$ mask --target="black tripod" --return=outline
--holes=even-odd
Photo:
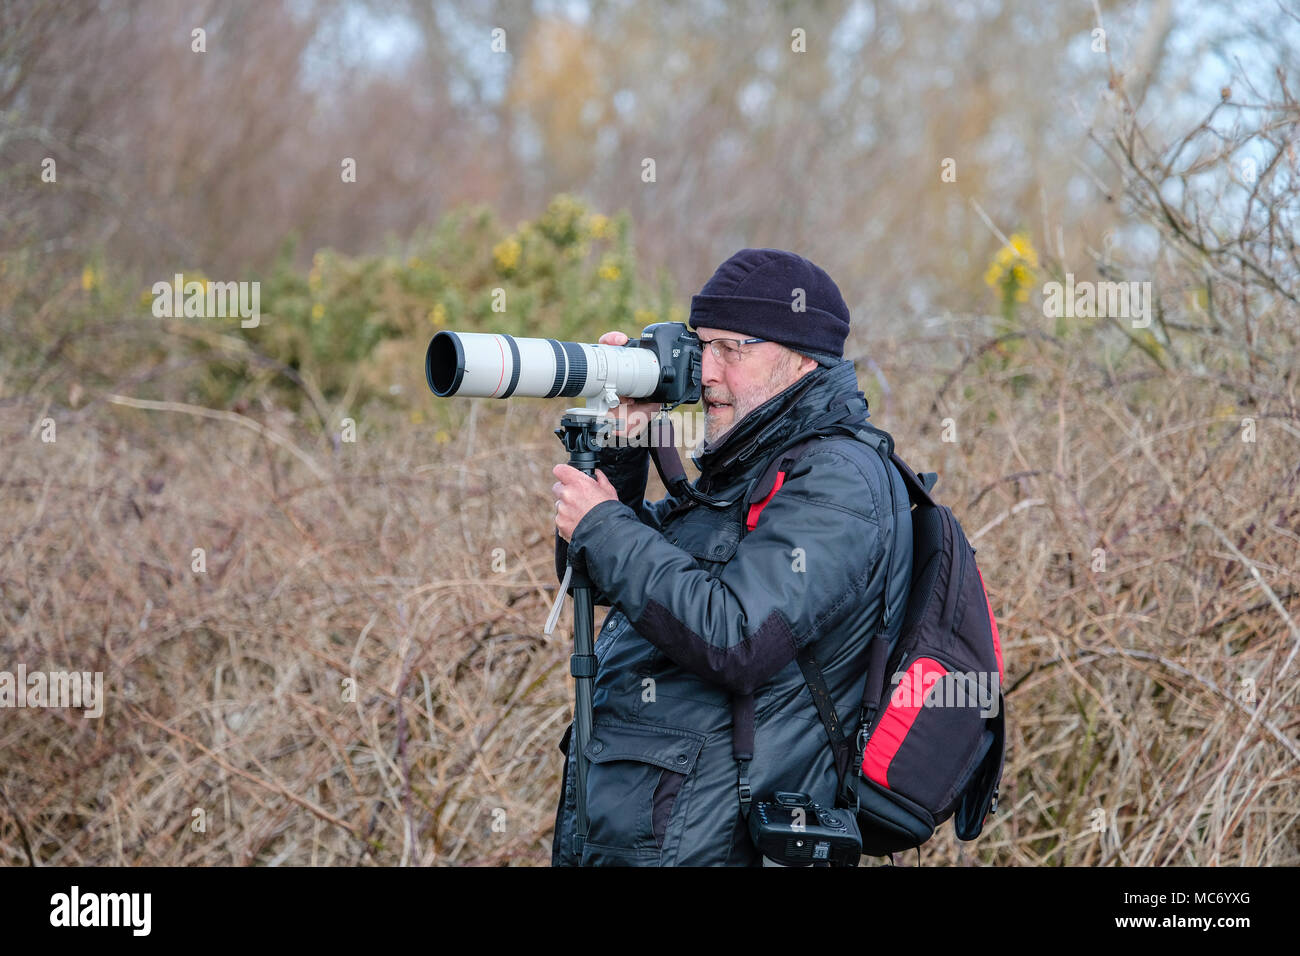
[[[570,550],[565,579],[573,596],[574,651],[570,659],[570,671],[576,682],[574,727],[575,733],[570,742],[570,753],[575,761],[577,811],[573,850],[580,863],[589,826],[586,785],[588,770],[586,748],[592,734],[593,720],[593,683],[596,673],[597,660],[594,653],[594,602],[591,582],[580,562],[576,564]],[[602,410],[572,408],[567,410],[555,432],[570,453],[568,465],[594,478],[600,446],[609,434],[610,423]],[[562,583],[556,609],[548,626],[552,625],[566,589]]]

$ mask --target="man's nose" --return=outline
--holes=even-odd
[[[721,362],[713,354],[713,350],[706,345],[703,349],[702,374],[701,382],[704,387],[711,387],[722,382],[722,375]]]

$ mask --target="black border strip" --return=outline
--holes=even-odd
[[[587,378],[587,365],[585,355],[581,345],[571,342],[560,343],[568,356],[569,362],[569,371],[564,388],[560,392],[560,396],[571,397],[579,395],[586,384]]]
[[[567,358],[558,341],[554,339],[547,339],[555,355],[555,374],[552,386],[543,398],[550,398],[559,394],[567,375]]]
[[[508,344],[511,352],[512,368],[510,381],[505,391],[498,397],[503,399],[511,397],[518,384],[521,368],[520,352],[515,340],[510,334],[501,334]]]

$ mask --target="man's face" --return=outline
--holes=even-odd
[[[695,331],[703,345],[702,396],[706,416],[705,441],[714,447],[746,415],[817,367],[817,362],[776,343],[766,342],[742,346],[742,358],[734,364],[715,358],[707,343],[716,338],[745,339],[753,336],[727,330],[697,327]]]

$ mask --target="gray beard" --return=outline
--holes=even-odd
[[[703,446],[704,450],[708,450],[717,447],[730,431],[734,428],[738,421],[733,421],[732,425],[720,430],[720,426],[714,424],[706,420]]]

